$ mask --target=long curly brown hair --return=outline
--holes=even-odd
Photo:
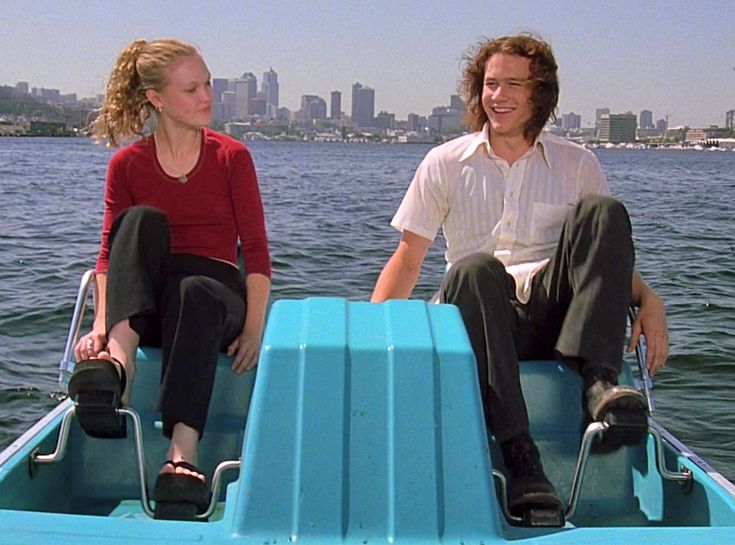
[[[133,138],[143,134],[146,123],[155,109],[146,97],[146,91],[150,89],[161,91],[165,84],[166,69],[178,60],[199,53],[194,46],[175,39],[161,39],[148,42],[144,39],[138,39],[130,43],[120,54],[111,73],[107,84],[104,102],[91,128],[91,135],[98,141],[107,141],[109,146],[118,146],[121,140]]]
[[[465,64],[460,85],[460,91],[467,107],[466,121],[472,129],[479,132],[489,119],[482,105],[482,95],[487,60],[495,53],[502,53],[524,57],[530,59],[530,84],[533,113],[524,130],[524,137],[530,141],[536,138],[548,121],[556,119],[555,110],[558,102],[559,88],[556,63],[550,45],[540,38],[531,34],[520,34],[488,40],[484,40],[473,47],[462,58]]]

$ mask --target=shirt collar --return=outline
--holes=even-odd
[[[489,132],[489,124],[486,122],[481,131],[476,132],[468,142],[466,147],[459,159],[460,162],[464,162],[477,152],[478,148],[483,145],[489,156],[491,153],[491,148],[488,136]],[[542,130],[541,133],[537,136],[528,152],[524,156],[530,155],[538,149],[546,164],[551,170],[553,162],[551,148],[545,144],[545,135]]]

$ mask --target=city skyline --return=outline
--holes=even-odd
[[[581,114],[583,128],[594,126],[596,108],[607,107],[614,113],[653,111],[654,122],[670,114],[670,124],[696,126],[725,125],[725,112],[735,108],[735,46],[728,40],[731,3],[705,0],[693,12],[686,1],[581,5],[570,2],[466,2],[450,8],[445,2],[405,2],[399,6],[383,0],[368,5],[318,1],[305,8],[282,2],[268,3],[221,1],[201,9],[188,2],[87,3],[77,0],[26,3],[19,0],[7,0],[0,5],[0,16],[9,27],[0,37],[0,49],[10,53],[0,66],[0,81],[10,85],[27,80],[31,86],[57,88],[64,94],[75,93],[81,98],[104,92],[104,82],[117,54],[132,38],[176,36],[200,47],[214,78],[234,78],[245,72],[262,74],[272,67],[279,75],[280,105],[298,111],[303,95],[315,95],[329,101],[333,90],[341,91],[341,110],[351,113],[351,87],[356,81],[375,90],[375,112],[386,110],[405,120],[411,112],[427,116],[435,106],[444,105],[457,90],[462,54],[481,37],[533,30],[551,43],[560,68],[561,92],[558,114]]]

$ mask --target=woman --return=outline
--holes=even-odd
[[[231,368],[238,374],[256,367],[270,287],[271,266],[260,195],[252,159],[242,143],[208,129],[213,99],[209,71],[195,47],[174,39],[135,40],[121,53],[110,77],[103,107],[93,127],[93,135],[115,147],[124,139],[138,138],[112,156],[107,173],[101,247],[96,268],[96,304],[93,330],[82,337],[74,349],[78,363],[69,384],[69,394],[76,402],[79,421],[88,434],[99,437],[125,437],[125,421],[114,410],[129,403],[138,345],[160,343],[163,353],[162,386],[159,400],[164,432],[171,445],[153,491],[157,518],[189,518],[204,511],[210,498],[204,475],[197,468],[197,443],[202,436],[219,352],[224,349],[234,360]],[[236,262],[239,239],[244,263],[244,283]],[[144,128],[155,120],[155,130],[144,136]]]

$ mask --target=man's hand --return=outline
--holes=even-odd
[[[631,352],[638,346],[641,333],[646,338],[646,364],[652,377],[665,365],[669,350],[668,330],[665,310],[662,300],[649,288],[641,298],[640,305],[631,329],[631,336],[626,351]]]

